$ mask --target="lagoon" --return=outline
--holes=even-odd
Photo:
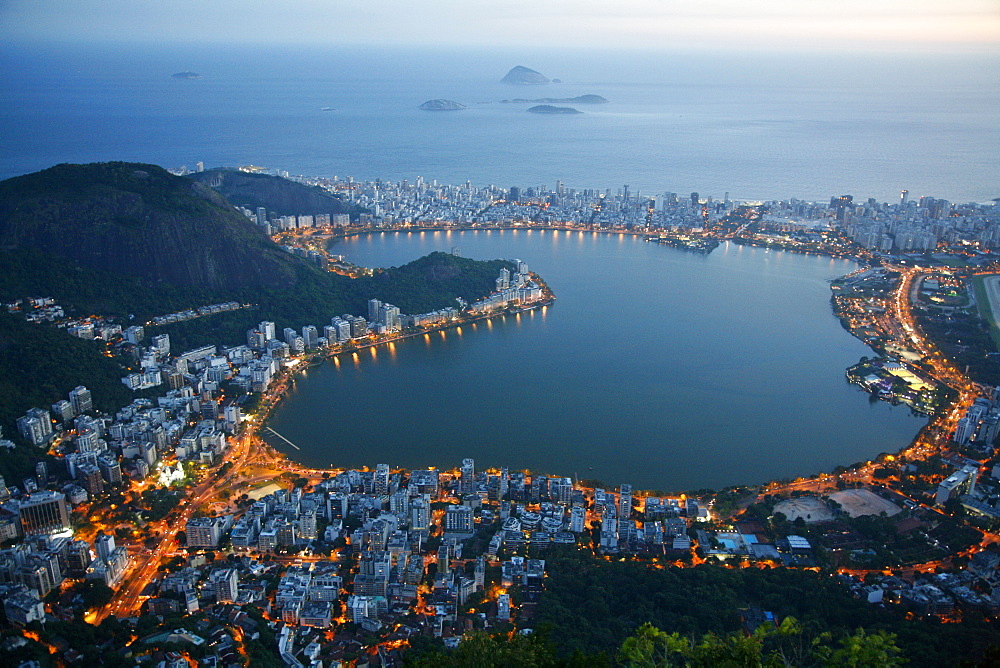
[[[829,280],[855,269],[854,262],[726,244],[707,256],[650,244],[635,236],[531,229],[371,234],[347,238],[331,249],[357,265],[397,266],[435,250],[453,251],[479,259],[520,258],[546,280],[557,296],[554,306],[375,348],[306,371],[268,422],[302,449],[285,451],[295,459],[313,466],[361,467],[385,462],[396,468],[453,467],[472,456],[479,467],[501,466],[666,491],[692,490],[807,475],[905,447],[925,421],[905,408],[873,403],[844,377],[844,369],[871,351],[841,328],[830,308]]]

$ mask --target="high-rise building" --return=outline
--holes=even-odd
[[[41,422],[35,417],[26,415],[16,419],[16,425],[20,434],[33,445],[40,446],[45,444],[47,440],[43,432],[43,427]]]
[[[213,584],[217,602],[222,603],[233,603],[237,600],[238,592],[238,572],[236,568],[219,569],[212,572],[210,579]]]
[[[120,463],[117,457],[113,453],[105,452],[98,457],[98,465],[105,482],[113,486],[119,486],[122,482],[122,475]]]
[[[475,476],[475,468],[474,459],[470,458],[463,459],[461,468],[460,491],[462,495],[475,493],[476,489]]]
[[[276,326],[274,322],[270,321],[263,321],[258,325],[258,329],[264,336],[265,342],[276,338]]]
[[[374,476],[374,493],[379,496],[385,496],[389,494],[389,477],[390,473],[388,464],[381,463],[377,464]]]
[[[486,559],[484,555],[480,555],[476,560],[475,571],[475,585],[476,591],[484,590],[485,582]]]
[[[375,323],[379,322],[380,310],[383,304],[377,299],[370,299],[368,302],[368,321]]]
[[[92,495],[103,493],[104,489],[103,477],[99,467],[95,464],[88,462],[80,464],[77,468],[77,477],[85,489]]]
[[[426,498],[422,497],[418,497],[411,502],[410,509],[410,530],[414,532],[425,532],[429,530],[430,526],[431,511],[430,504]]]
[[[622,484],[620,488],[619,503],[619,516],[623,519],[627,519],[631,516],[632,500],[632,486],[629,484]]]
[[[473,511],[471,507],[463,505],[449,505],[446,510],[444,520],[446,532],[464,534],[469,534],[473,533],[475,524],[474,523]]]
[[[901,190],[900,203],[901,206],[906,206],[908,199],[909,191],[905,189]]]
[[[506,622],[510,620],[510,595],[505,593],[498,596],[497,603],[497,620],[501,622]]]
[[[27,416],[38,419],[43,437],[47,440],[52,435],[53,431],[51,415],[47,410],[40,408],[31,408],[26,413]]]
[[[151,346],[159,355],[164,356],[169,355],[170,351],[170,343],[169,334],[160,334],[151,338]]]
[[[109,534],[104,534],[99,532],[95,540],[94,546],[99,559],[105,561],[111,558],[116,546],[114,536]]]
[[[302,332],[302,337],[306,347],[311,349],[316,347],[319,336],[317,328],[313,325],[308,325],[303,327]]]
[[[63,399],[51,405],[52,413],[56,419],[64,423],[68,421],[74,417],[73,406],[68,400]]]
[[[384,302],[379,309],[379,314],[376,321],[382,324],[389,330],[396,330],[400,329],[400,309],[393,305]]]
[[[843,195],[831,199],[831,208],[835,209],[836,213],[836,220],[843,222],[850,218],[850,212],[853,205],[853,196],[849,195]]]
[[[75,414],[79,415],[88,411],[92,410],[93,406],[91,394],[90,390],[83,386],[79,386],[70,391],[69,396],[69,400],[72,405]]]
[[[56,533],[70,528],[70,519],[65,497],[63,493],[50,491],[41,491],[30,495],[19,503],[19,512],[24,535],[42,535]]]
[[[510,286],[510,271],[505,267],[501,269],[499,277],[496,280],[496,290],[500,291],[508,289]]]

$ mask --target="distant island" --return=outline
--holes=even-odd
[[[561,107],[550,105],[538,105],[527,109],[528,112],[542,114],[582,114],[583,112],[571,107]]]
[[[185,79],[187,80],[198,79],[202,78],[200,74],[192,71],[185,71],[172,74],[172,78],[179,79]]]
[[[518,98],[507,100],[501,100],[502,103],[566,103],[589,104],[602,104],[610,101],[600,95],[588,94],[574,97],[562,98],[546,98],[528,99]]]
[[[467,109],[466,106],[452,100],[440,99],[433,99],[425,102],[418,107],[420,110],[437,111],[450,111]]]
[[[538,85],[551,83],[552,81],[542,74],[532,69],[521,66],[515,66],[501,79],[501,83],[520,85]]]

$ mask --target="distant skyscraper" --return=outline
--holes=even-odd
[[[374,480],[374,493],[379,496],[384,496],[389,494],[389,478],[390,472],[388,464],[381,463],[377,465]]]
[[[900,204],[904,206],[907,204],[908,199],[909,191],[905,189],[901,190]]]
[[[690,196],[690,200],[693,207],[698,205],[700,200],[699,193],[697,192],[692,192]]]
[[[619,507],[619,516],[623,519],[627,519],[631,516],[632,498],[632,486],[629,484],[622,484],[620,488]]]
[[[839,221],[844,221],[849,215],[849,211],[853,204],[853,196],[849,195],[842,195],[842,196],[831,199],[831,208],[836,209],[836,219]]]
[[[313,348],[316,346],[319,336],[317,328],[312,325],[308,325],[302,328],[302,337],[307,348]]]
[[[470,458],[463,459],[461,470],[461,475],[460,490],[462,494],[471,494],[475,492],[475,470],[474,459]]]

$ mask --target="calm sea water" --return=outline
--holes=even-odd
[[[629,482],[642,488],[678,491],[810,474],[905,446],[923,423],[904,408],[869,403],[867,396],[845,382],[844,369],[870,351],[840,327],[830,310],[828,280],[854,268],[850,262],[724,244],[708,257],[645,243],[634,237],[534,231],[380,234],[349,239],[338,248],[353,262],[370,266],[399,265],[434,250],[460,248],[464,256],[522,258],[548,280],[559,300],[548,309],[386,346],[310,370],[274,414],[270,425],[303,449],[285,451],[311,465],[451,467],[472,456],[480,466],[503,466],[600,479],[609,484]]]
[[[0,177],[4,178],[65,162],[132,160],[173,166],[258,164],[299,174],[397,180],[419,176],[440,182],[554,187],[557,179],[574,188],[618,188],[625,184],[649,194],[667,191],[748,199],[797,197],[822,200],[842,193],[893,201],[901,190],[959,201],[985,201],[1000,194],[998,56],[905,56],[894,54],[639,53],[559,50],[510,51],[218,48],[103,49],[78,45],[41,49],[30,44],[0,44]],[[611,104],[580,107],[586,114],[556,117],[526,113],[524,106],[498,103],[512,97],[566,97],[592,93],[606,96]],[[541,87],[509,87],[497,81],[516,64],[532,67],[565,83]],[[471,107],[463,112],[423,112],[416,107],[431,98],[453,99]],[[187,69],[203,74],[199,80],[176,80],[169,75]]]

